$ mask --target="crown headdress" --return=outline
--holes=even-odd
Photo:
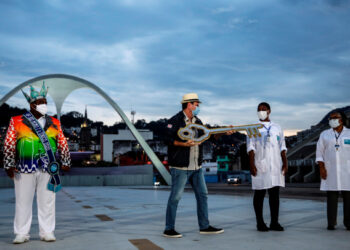
[[[35,89],[31,84],[30,87],[30,93],[29,95],[27,94],[22,90],[21,90],[26,99],[27,99],[28,103],[31,103],[39,99],[46,98],[47,93],[48,91],[48,87],[45,87],[45,83],[44,81],[41,89],[40,92],[36,90]]]

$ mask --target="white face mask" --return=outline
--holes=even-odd
[[[339,120],[340,119],[332,119],[330,120],[329,121],[329,125],[331,128],[335,128],[339,126],[340,125]]]
[[[35,107],[36,111],[37,111],[44,116],[45,114],[46,116],[47,110],[47,105],[45,104],[39,104],[41,105],[36,105],[36,109]]]
[[[262,121],[266,119],[268,115],[267,112],[268,111],[258,111],[257,114],[259,119],[262,120]]]

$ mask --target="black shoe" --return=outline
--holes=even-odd
[[[335,226],[331,225],[328,225],[327,230],[335,230]]]
[[[224,232],[224,230],[219,228],[215,228],[215,227],[210,226],[206,229],[202,229],[200,230],[200,234],[219,234]]]
[[[273,231],[284,231],[284,228],[278,223],[273,223],[275,224],[270,224],[270,228],[269,229]]]
[[[262,232],[266,232],[270,230],[269,229],[266,225],[267,224],[263,223],[261,224],[257,224],[257,230]]]
[[[164,237],[175,238],[181,238],[182,236],[183,235],[177,232],[173,229],[170,230],[164,230],[163,235]]]

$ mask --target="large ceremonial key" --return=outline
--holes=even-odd
[[[244,130],[246,131],[249,138],[258,136],[261,137],[261,135],[259,131],[260,128],[264,128],[262,124],[256,124],[237,126],[208,129],[206,126],[198,124],[192,123],[190,123],[185,127],[178,130],[178,136],[183,140],[192,140],[192,141],[200,143],[208,139],[213,134],[217,134],[224,133],[229,131],[233,131]],[[196,137],[195,129],[200,130],[204,132],[202,136],[196,138],[195,135]]]

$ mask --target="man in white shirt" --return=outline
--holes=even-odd
[[[259,130],[261,137],[253,138],[247,137],[247,151],[249,155],[250,169],[252,177],[252,187],[254,191],[254,199],[253,201],[257,224],[257,230],[265,232],[269,230],[280,231],[284,230],[278,221],[279,207],[279,187],[284,187],[285,183],[284,176],[287,171],[287,166],[286,147],[283,132],[281,128],[278,124],[271,122],[269,117],[271,112],[271,109],[269,104],[265,102],[258,104],[258,115],[260,122],[264,127]],[[269,194],[269,201],[271,216],[271,220],[270,227],[267,227],[263,218],[263,202],[267,190]]]
[[[327,191],[327,206],[328,230],[334,230],[337,223],[337,208],[339,192],[340,190],[342,192],[343,200],[344,224],[348,231],[350,228],[350,130],[345,127],[344,125],[347,119],[344,113],[340,111],[337,111],[330,114],[329,119],[329,124],[331,128],[322,132],[317,143],[316,157],[316,161],[318,164],[320,169],[321,183],[320,189],[326,191]]]

